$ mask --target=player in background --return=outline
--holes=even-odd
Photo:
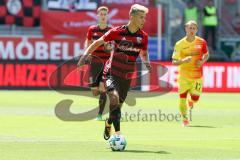
[[[198,30],[198,24],[194,21],[188,21],[185,25],[186,36],[184,37],[175,44],[174,52],[172,56],[172,61],[173,65],[177,65],[179,70],[178,79],[178,89],[180,101],[179,105],[181,116],[182,114],[183,125],[185,126],[189,125],[189,121],[187,113],[188,109],[193,109],[193,103],[196,103],[199,99],[202,89],[203,79],[202,65],[207,61],[209,57],[207,45],[205,40],[195,35]]]
[[[113,124],[115,130],[115,134],[120,135],[120,128],[121,108],[122,104],[125,100],[130,87],[131,80],[132,74],[134,71],[137,57],[140,56],[147,69],[151,72],[151,67],[148,55],[148,34],[143,31],[142,29],[144,25],[148,8],[138,4],[131,5],[131,8],[129,14],[129,24],[117,27],[112,29],[99,39],[90,45],[85,51],[84,55],[80,59],[78,63],[78,67],[82,66],[85,60],[88,55],[93,53],[99,46],[107,42],[114,41],[116,44],[114,53],[111,59],[110,65],[106,65],[104,70],[106,73],[106,83],[105,83],[110,101],[110,114],[109,119],[105,121],[104,139],[106,140],[110,138],[111,134],[111,125]]]
[[[94,96],[98,96],[100,93],[99,102],[99,111],[97,116],[97,120],[102,120],[102,116],[106,102],[107,98],[106,91],[104,88],[104,85],[102,81],[102,75],[104,66],[106,62],[109,58],[110,56],[109,51],[110,53],[111,48],[110,44],[104,44],[100,46],[92,53],[92,56],[88,59],[91,61],[90,68],[90,78],[89,76],[90,85],[92,92]],[[90,26],[87,33],[87,37],[85,42],[86,48],[91,45],[94,41],[98,39],[105,34],[108,30],[112,29],[112,27],[107,24],[108,17],[108,13],[109,9],[104,6],[102,6],[97,9],[98,24],[96,25]]]

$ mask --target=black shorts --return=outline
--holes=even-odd
[[[94,62],[96,63],[91,63],[90,66],[89,81],[89,87],[93,88],[94,87],[98,87],[100,83],[102,80],[103,70],[104,68],[104,64],[102,63]]]
[[[128,92],[130,88],[131,80],[118,77],[119,76],[108,75],[106,78],[106,86],[107,92],[109,92],[115,90],[118,92],[119,96],[120,103],[123,103],[125,100],[127,96]]]

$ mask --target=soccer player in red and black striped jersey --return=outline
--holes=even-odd
[[[104,73],[106,73],[106,82],[105,84],[110,101],[110,114],[109,119],[105,122],[104,139],[109,139],[111,135],[111,124],[113,124],[115,130],[115,134],[119,135],[120,133],[121,104],[125,101],[128,91],[130,87],[132,73],[134,70],[136,64],[136,60],[139,55],[149,71],[151,71],[151,66],[149,61],[147,49],[148,49],[148,34],[141,29],[143,28],[148,10],[147,8],[143,6],[138,4],[134,4],[131,8],[129,14],[130,19],[128,24],[123,26],[113,28],[105,34],[99,39],[90,45],[86,50],[84,54],[80,59],[78,63],[79,67],[84,64],[86,57],[98,48],[98,46],[110,41],[115,41],[115,51],[113,55],[110,59],[110,63],[106,65],[104,69]]]
[[[105,43],[100,46],[91,54],[90,75],[89,79],[90,83],[89,87],[91,87],[92,92],[94,96],[96,96],[100,94],[99,103],[99,110],[97,118],[97,120],[102,120],[102,114],[106,103],[107,95],[106,97],[106,92],[103,86],[102,77],[103,69],[106,62],[109,58],[110,56],[109,51],[110,53],[111,46],[106,46],[109,44]],[[88,46],[101,37],[108,31],[113,28],[107,24],[108,8],[104,6],[102,6],[97,9],[98,23],[97,25],[90,26],[87,33],[87,37],[85,43]]]

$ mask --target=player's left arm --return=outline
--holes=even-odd
[[[99,37],[99,39],[95,41],[89,46],[88,47],[84,52],[80,59],[79,60],[77,64],[78,68],[85,64],[87,57],[94,52],[97,48],[103,44],[104,44],[105,41],[104,40],[102,36],[100,39]]]
[[[209,55],[207,46],[206,41],[204,41],[202,50],[203,54],[202,59],[197,61],[197,67],[201,67],[209,58]]]
[[[148,51],[148,35],[146,34],[144,34],[143,44],[142,44],[143,46],[141,51],[140,52],[140,56],[142,61],[145,65],[146,67],[149,71],[150,73],[152,69],[152,68],[150,63]]]
[[[150,73],[152,69],[152,68],[150,63],[148,51],[147,50],[143,50],[140,52],[140,56],[143,63],[144,63],[146,67],[149,71]]]
[[[207,53],[202,56],[202,60],[198,60],[197,63],[197,67],[201,67],[209,58],[209,54]]]

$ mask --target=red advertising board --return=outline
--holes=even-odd
[[[96,12],[89,11],[83,12],[73,12],[53,11],[44,11],[41,15],[41,24],[43,31],[44,36],[52,36],[62,34],[66,34],[74,36],[80,38],[85,38],[88,27],[97,23],[97,17]],[[129,20],[129,11],[130,7],[126,7],[122,8],[110,8],[109,15],[109,23],[114,26],[118,26],[127,24]],[[157,34],[157,8],[153,7],[149,7],[149,11],[145,25],[143,29],[145,31],[150,35],[153,36]],[[162,28],[164,28],[164,23],[162,23]]]
[[[53,39],[34,37],[28,38],[30,37],[0,37],[0,58],[1,62],[0,67],[0,88],[22,87],[23,90],[26,87],[48,87],[48,78],[61,62],[68,61],[76,57],[77,57],[72,63],[62,67],[55,79],[56,85],[60,87],[64,87],[63,79],[67,84],[71,84],[74,86],[86,86],[87,79],[81,82],[82,76],[79,77],[75,71],[72,72],[71,68],[76,68],[76,63],[84,48],[83,47],[83,41],[78,39],[60,38]],[[203,87],[205,92],[240,92],[240,63],[211,63],[209,62],[203,66],[204,82]],[[153,64],[153,73],[142,76],[138,82],[141,86],[142,90],[150,91],[160,87],[159,91],[163,88],[171,87],[171,91],[177,91],[177,67],[168,62],[162,62],[154,61]],[[65,74],[69,74],[67,78],[58,78],[60,77]]]
[[[240,92],[240,63],[224,63],[208,62],[210,63],[206,63],[203,67],[203,76],[204,80],[203,87],[203,91],[210,92]],[[142,86],[148,86],[146,87],[142,87],[142,90],[148,91],[155,90],[156,85],[157,86],[159,87],[158,91],[171,87],[173,91],[177,91],[177,73],[178,75],[177,67],[168,62],[152,62],[154,63],[153,68],[153,72],[144,79],[142,78]],[[162,83],[162,82],[166,82],[167,83]],[[143,84],[144,81],[145,84]],[[164,70],[167,69],[166,71]]]
[[[43,87],[48,86],[48,79],[50,75],[54,72],[57,66],[54,64],[17,64],[9,63],[7,64],[0,64],[0,87],[10,87],[8,88],[15,87],[23,87],[21,88],[28,87]]]
[[[73,61],[68,61],[64,63],[54,62],[44,62],[34,63],[30,61],[20,62],[19,61],[14,63],[9,61],[4,63],[0,64],[0,88],[3,89],[56,89],[54,90],[69,89],[78,90],[89,89],[89,65],[82,66],[79,72],[76,67],[77,61],[71,60]],[[133,80],[131,85],[135,88],[138,84],[137,79]]]
[[[9,62],[9,63],[0,64],[0,88],[7,88],[11,89],[18,88],[22,89],[33,88],[44,88],[48,89],[52,88],[63,89],[69,87],[88,87],[88,69],[86,66],[81,72],[76,72],[76,64],[74,63],[69,64],[59,65],[61,63],[33,63],[29,62],[21,63],[13,63]]]
[[[57,62],[40,63],[26,62],[8,62],[4,61],[6,62],[0,64],[0,88],[11,89],[36,89],[40,88],[49,89],[49,88],[64,89],[71,87],[71,89],[79,89],[76,87],[81,87],[87,89],[88,87],[88,83],[89,71],[87,65],[79,72],[76,71],[76,62],[72,61],[72,62],[61,65]],[[240,63],[206,63],[203,68],[204,81],[203,86],[204,91],[209,92],[240,92]],[[169,91],[171,90],[165,89],[170,87],[172,91],[177,91],[177,67],[172,65],[168,62],[153,62],[153,69],[151,74],[146,74],[143,76],[139,71],[137,76],[141,79],[134,79],[132,85],[133,87],[140,86],[143,91]]]

